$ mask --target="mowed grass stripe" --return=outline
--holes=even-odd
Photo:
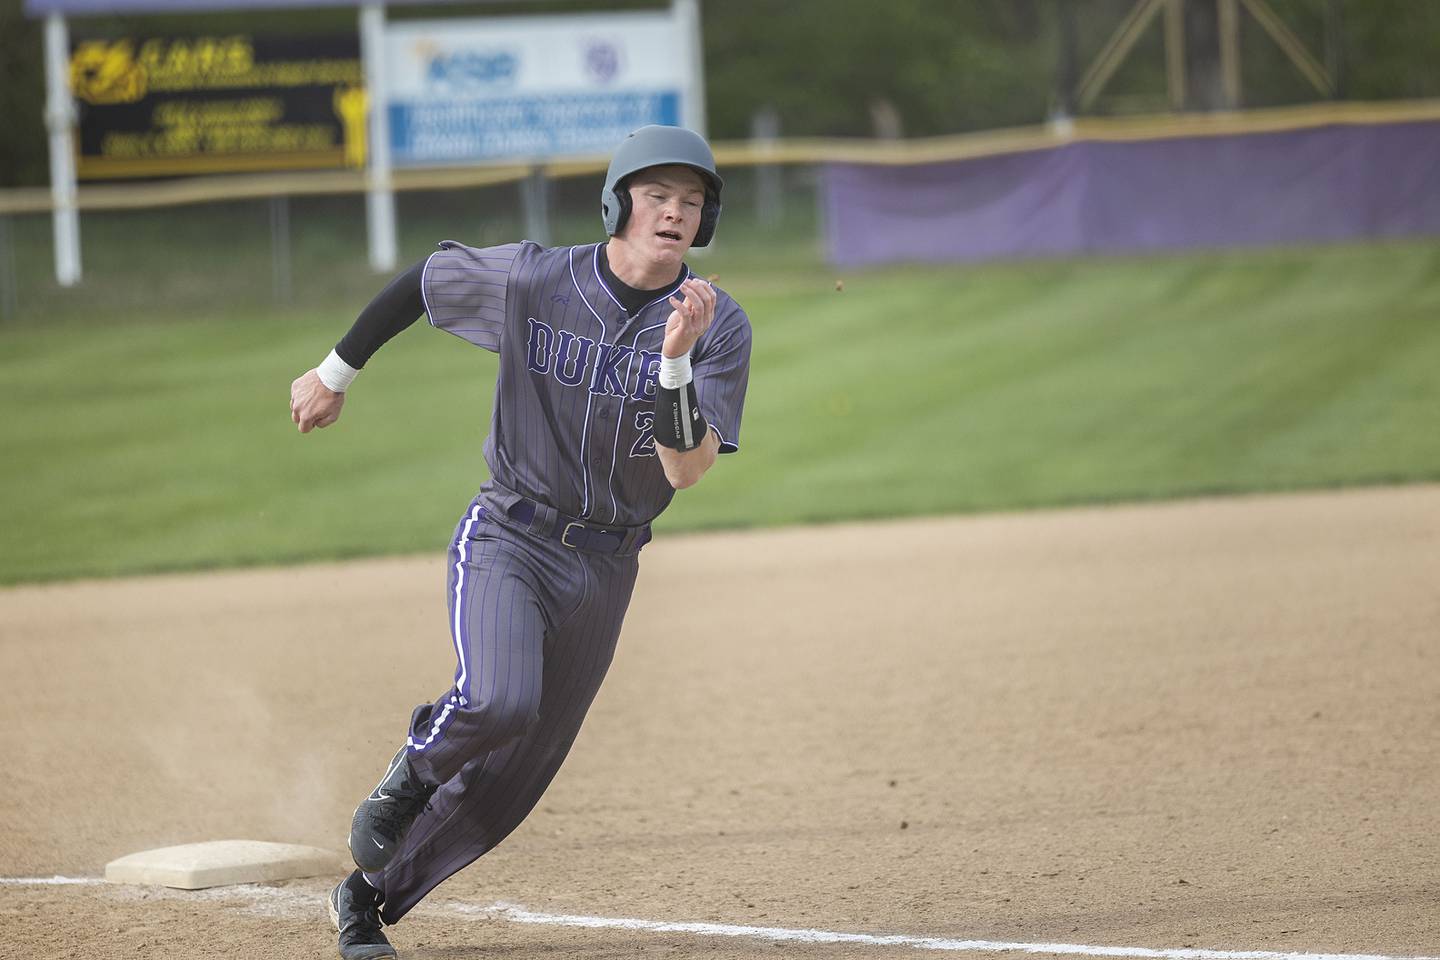
[[[1262,253],[952,268],[903,268],[846,275],[843,293],[818,266],[768,265],[751,250],[728,264],[719,253],[706,263],[750,310],[757,338],[741,449],[666,513],[665,531],[1440,478],[1440,385],[1440,245],[1411,243]],[[489,422],[495,358],[420,324],[389,344],[356,384],[339,427],[301,438],[287,419],[288,383],[343,333],[349,314],[298,310],[257,314],[223,311],[191,320],[129,316],[0,330],[5,550],[0,551],[0,582],[340,557],[440,548],[484,473],[481,444]]]
[[[1425,372],[1440,356],[1440,333],[1432,320],[1438,277],[1434,247],[1408,246],[998,268],[850,279],[844,294],[809,307],[797,301],[781,326],[760,331],[786,361],[786,373],[753,397],[747,420],[747,458],[766,459],[764,467],[713,478],[754,502],[760,523],[968,510],[1431,478],[1440,459],[1432,424],[1440,393]],[[675,507],[677,521],[722,525],[730,508],[727,497],[686,499]],[[804,429],[784,431],[785,411],[797,411]],[[899,289],[878,297],[872,285],[883,282]]]

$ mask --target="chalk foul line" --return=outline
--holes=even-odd
[[[956,939],[900,934],[851,933],[811,929],[539,913],[516,905],[499,902],[486,906],[447,901],[423,905],[416,913],[502,920],[519,924],[750,939],[766,941],[910,948],[946,952],[1014,953],[1055,956],[1139,958],[1143,960],[1440,960],[1434,956],[1226,950],[1187,948],[1160,948]],[[167,891],[177,896],[199,895],[214,898],[277,901],[308,909],[322,897],[287,888],[243,885],[202,891]],[[58,876],[47,878],[0,878],[0,885],[27,886],[105,884],[101,878],[73,878]]]
[[[480,907],[450,902],[444,905],[446,912],[476,916],[496,916],[514,923],[569,927],[748,938],[773,942],[795,942],[815,944],[848,944],[874,946],[897,946],[945,952],[1017,952],[1037,955],[1144,958],[1148,960],[1440,960],[1435,957],[1396,957],[1384,955],[1222,950],[1183,948],[1172,949],[1054,943],[1033,943],[943,938],[896,934],[884,935],[698,922],[684,922],[537,913],[515,905],[501,903]]]

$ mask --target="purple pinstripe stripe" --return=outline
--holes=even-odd
[[[615,439],[612,450],[611,467],[607,482],[607,486],[611,493],[612,511],[610,522],[617,523],[619,519],[618,500],[614,485],[614,476],[616,467],[619,461],[618,451],[621,434],[625,426],[625,420],[623,415],[617,418]],[[664,322],[635,329],[631,344],[632,352],[627,368],[626,377],[628,381],[630,371],[635,361],[639,356],[639,340],[642,335],[652,330],[665,326]]]
[[[464,690],[468,675],[465,649],[468,637],[464,626],[465,620],[463,613],[466,596],[465,565],[468,559],[467,549],[470,532],[483,513],[483,508],[476,503],[472,508],[466,522],[457,540],[458,559],[456,563],[457,578],[455,590],[455,615],[452,621],[452,640],[456,649],[458,663],[455,684],[457,693],[452,695],[432,723],[430,732],[423,742],[416,742],[412,736],[407,738],[407,746],[418,752],[424,750],[434,742],[448,724],[455,707],[468,705]]]
[[[557,459],[560,448],[550,437],[560,435],[557,430],[553,433],[545,428],[543,422],[537,423],[540,412],[538,405],[532,405],[527,408],[527,416],[525,422],[526,433],[540,437],[531,447],[545,452],[545,460],[539,475],[548,478],[567,478],[571,475]],[[553,290],[560,291],[564,277],[568,272],[568,255],[564,263],[558,262],[558,258],[551,258],[541,284],[532,283],[521,286],[526,289]],[[567,482],[563,491],[556,491],[556,500],[566,498],[565,507],[569,507],[574,499]],[[564,320],[558,325],[573,328],[569,321],[571,310],[567,302],[559,316]],[[563,506],[557,502],[554,506]]]
[[[481,664],[485,683],[481,689],[486,710],[494,711],[496,707],[503,707],[503,702],[497,702],[497,693],[504,693],[504,681],[500,675],[502,664],[502,654],[513,655],[513,649],[506,647],[504,641],[516,636],[507,629],[502,631],[499,611],[504,603],[513,603],[516,591],[508,576],[502,575],[493,578],[486,585],[485,595],[480,599],[479,608],[489,614],[481,626],[485,632],[482,647],[484,654]],[[483,731],[487,737],[491,735],[488,731]]]
[[[599,252],[602,244],[597,243],[594,247],[594,252],[592,256],[592,261],[595,277],[599,286],[609,297],[614,304],[623,311],[623,304],[618,300],[605,282],[599,268]]]
[[[625,401],[621,399],[621,413],[616,416],[615,433],[612,449],[610,470],[607,479],[607,486],[611,495],[612,511],[608,522],[613,523],[618,522],[618,501],[614,484],[615,471],[619,461],[620,438],[626,427],[626,416],[624,412]],[[631,372],[638,357],[638,332],[631,344],[632,351],[627,361],[624,382],[628,383]]]
[[[508,715],[515,704],[519,703],[520,688],[521,684],[517,679],[516,672],[517,665],[523,667],[528,655],[528,650],[522,650],[520,655],[507,658],[505,679],[499,683],[505,695],[501,715]],[[511,637],[515,636],[515,607],[518,591],[512,590],[505,606],[506,621],[504,627],[505,635]],[[495,606],[496,612],[497,628],[500,614],[499,604]],[[525,673],[522,668],[521,679]]]
[[[516,419],[521,423],[519,440],[528,435],[536,435],[537,443],[525,445],[531,449],[546,451],[546,461],[539,475],[545,477],[565,477],[566,472],[561,464],[557,464],[552,457],[556,447],[542,421],[537,422],[542,410],[543,392],[532,386],[535,393],[534,402],[515,405],[512,409],[523,410],[523,416],[517,414]],[[516,290],[546,290],[553,289],[555,271],[563,269],[563,264],[550,262],[543,258],[536,258],[524,265],[516,280]],[[537,477],[527,472],[523,478],[532,485]],[[515,314],[517,322],[526,315],[522,311]],[[496,404],[497,416],[501,411],[501,406]],[[537,274],[542,276],[541,282],[536,282]],[[557,431],[554,436],[563,436]]]
[[[509,710],[514,685],[512,673],[515,658],[513,648],[507,651],[512,655],[501,658],[500,643],[493,643],[493,669],[487,676],[488,680],[486,702],[492,712],[491,717],[504,716]],[[484,607],[492,613],[490,628],[496,638],[513,638],[511,609],[514,599],[514,591],[504,591],[494,599],[487,601]],[[493,726],[486,733],[487,738],[494,737]],[[502,609],[506,615],[502,627]]]
[[[466,662],[466,649],[469,638],[466,629],[464,613],[466,579],[465,574],[465,566],[469,558],[467,551],[470,533],[483,511],[477,503],[472,509],[457,543],[458,559],[456,564],[457,576],[455,591],[455,612],[452,627],[452,637],[457,653],[458,666],[455,684],[461,706],[468,705],[465,693],[468,676],[468,666]]]
[[[582,518],[589,518],[593,509],[591,505],[591,483],[588,459],[587,439],[589,435],[593,402],[593,394],[586,390],[586,406],[580,442],[580,465],[583,481],[583,498],[582,509],[579,515]],[[601,327],[599,342],[604,340],[608,332],[607,325],[581,289],[574,267],[574,252],[575,248],[571,248],[568,256],[571,278],[584,303]],[[598,244],[595,248],[598,265]]]

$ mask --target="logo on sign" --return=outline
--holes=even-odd
[[[463,50],[433,54],[429,59],[426,68],[426,79],[430,86],[465,93],[479,87],[509,86],[514,84],[519,64],[518,58],[508,51],[490,52]]]
[[[600,85],[608,84],[618,75],[620,68],[620,51],[614,43],[601,40],[586,41],[584,53],[584,64],[586,73]]]

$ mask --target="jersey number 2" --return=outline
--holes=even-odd
[[[628,455],[633,458],[651,456],[655,456],[655,441],[653,431],[654,410],[643,410],[636,413],[634,424],[639,434]]]

